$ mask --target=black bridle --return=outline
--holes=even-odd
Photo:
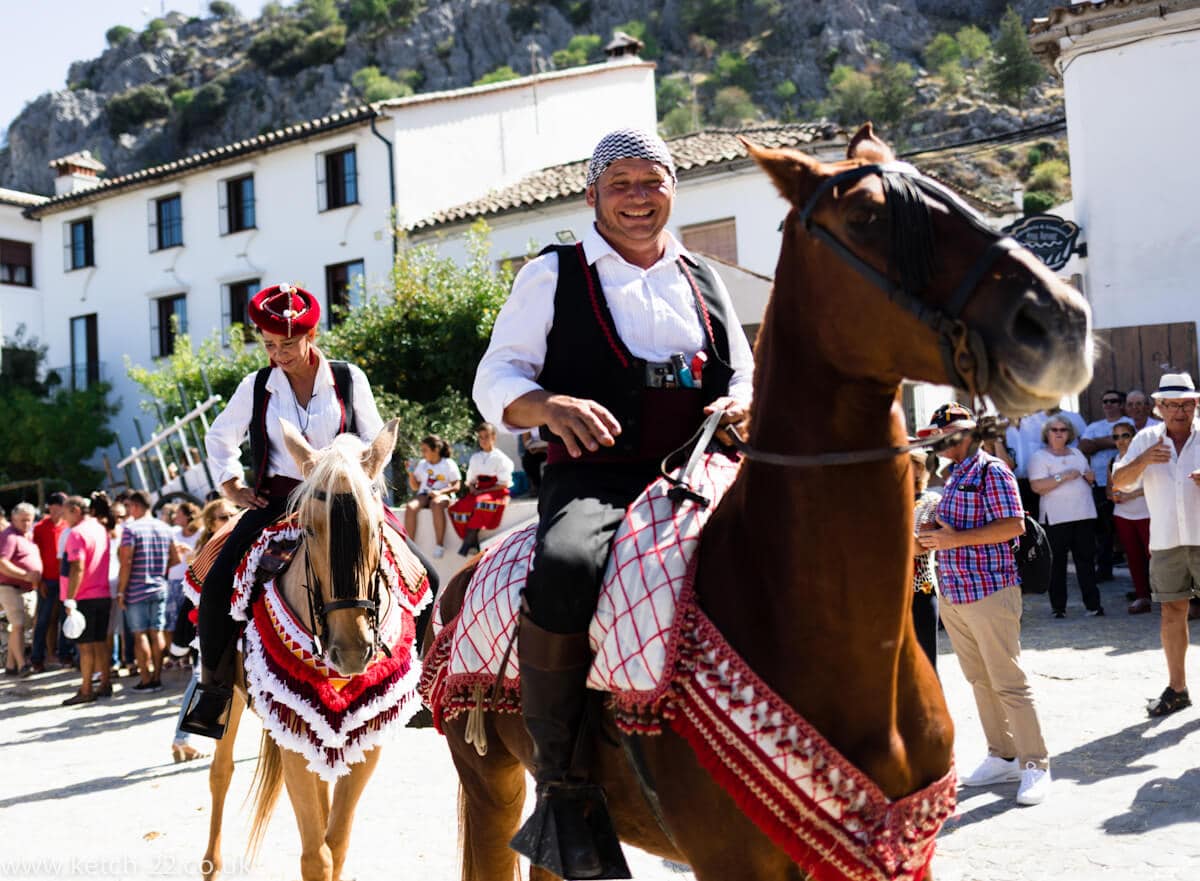
[[[382,651],[387,657],[391,657],[390,649],[382,639],[380,631],[382,598],[387,591],[383,569],[385,554],[385,537],[381,528],[379,538],[380,547],[378,562],[370,576],[371,588],[369,597],[336,598],[318,603],[318,599],[324,596],[321,584],[313,568],[311,554],[304,547],[305,571],[305,589],[308,602],[314,656],[323,657],[328,628],[327,616],[330,612],[346,609],[364,609],[369,616],[374,639],[373,654]],[[337,493],[332,496],[331,509],[336,510],[343,506],[357,510],[357,502],[353,493]],[[353,569],[358,560],[347,561],[334,560],[331,548],[330,569],[340,563],[347,563]],[[316,490],[312,495],[317,501],[326,501],[330,498],[324,491]],[[302,535],[302,540],[313,535],[312,529],[306,526]]]

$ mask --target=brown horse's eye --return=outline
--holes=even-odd
[[[860,235],[867,235],[878,232],[882,225],[882,213],[877,206],[856,206],[848,211],[846,217],[847,227],[853,232]]]

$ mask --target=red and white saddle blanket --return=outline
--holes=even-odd
[[[426,573],[399,536],[389,525],[382,567],[389,596],[381,599],[380,641],[390,649],[391,657],[380,651],[362,674],[344,677],[313,652],[313,640],[307,609],[292,610],[273,578],[256,587],[258,567],[264,556],[279,548],[295,546],[304,531],[294,520],[285,520],[266,528],[244,557],[235,575],[231,616],[246,623],[242,646],[245,680],[252,707],[277,745],[306,756],[309,769],[330,782],[349,772],[351,765],[364,759],[364,753],[400,731],[421,705],[417,690],[422,668],[413,651],[416,617],[430,601]],[[190,569],[184,583],[193,594],[203,578]]]
[[[678,506],[666,496],[671,484],[657,480],[633,503],[616,535],[589,638],[595,656],[588,687],[609,692],[617,725],[627,733],[658,734],[667,725],[687,740],[703,765],[748,816],[816,881],[919,881],[925,876],[940,828],[955,808],[955,771],[922,790],[893,803],[742,661],[696,604],[692,585],[701,529],[736,476],[738,462],[720,453],[706,455],[688,483],[712,503],[705,509],[686,501]],[[420,689],[439,726],[466,711],[520,712],[516,645],[502,672],[500,666],[515,630],[520,591],[531,562],[537,527],[530,525],[489,550],[480,561],[457,618],[443,623],[435,611],[436,638],[427,656]]]

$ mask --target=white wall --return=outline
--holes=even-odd
[[[437,101],[420,96],[386,105],[394,123],[399,218],[403,226],[512,184],[535,170],[587,157],[600,137],[615,127],[656,128],[654,65],[641,62],[617,62],[598,66],[596,73],[527,78],[517,87],[507,85]]]
[[[45,288],[45,279],[37,269],[40,249],[41,223],[23,217],[21,207],[0,203],[0,238],[33,244],[33,287],[0,283],[0,340],[13,336],[23,324],[26,330],[25,338],[42,337],[42,299]]]
[[[1196,207],[1200,202],[1200,176],[1192,165],[1193,145],[1200,141],[1200,117],[1191,111],[1200,79],[1200,30],[1136,41],[1112,27],[1094,37],[1115,44],[1103,51],[1067,56],[1064,76],[1075,213],[1088,245],[1084,282],[1098,328],[1200,320],[1200,301],[1196,289],[1200,268],[1200,225]],[[1177,16],[1159,26],[1169,29],[1179,20]]]
[[[295,282],[317,294],[326,313],[325,265],[363,259],[369,285],[380,283],[391,269],[391,250],[386,147],[362,126],[220,167],[205,168],[180,179],[109,196],[99,202],[44,216],[35,259],[46,303],[44,337],[50,348],[47,364],[61,367],[70,364],[70,317],[94,313],[98,314],[98,345],[103,377],[112,383],[122,408],[114,423],[123,453],[137,442],[131,418],[140,415],[141,389],[126,377],[125,361],[152,368],[151,309],[153,299],[171,294],[186,293],[189,332],[195,343],[222,326],[223,283],[258,277],[264,285],[284,281]],[[358,165],[359,204],[318,213],[316,165],[318,153],[355,145]],[[255,176],[256,229],[220,236],[219,191],[222,180],[249,173]],[[148,205],[158,198],[176,193],[182,196],[183,246],[159,251],[149,250]],[[87,216],[93,219],[95,267],[70,271],[63,270],[63,224]],[[152,427],[153,419],[142,419],[144,429]]]

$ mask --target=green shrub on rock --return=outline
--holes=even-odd
[[[122,25],[116,25],[108,30],[105,35],[106,41],[110,47],[114,47],[124,42],[130,36],[135,32],[132,28]]]
[[[122,92],[110,99],[107,106],[110,130],[114,135],[131,131],[146,121],[167,117],[171,108],[171,102],[163,90],[153,85],[142,85]]]

